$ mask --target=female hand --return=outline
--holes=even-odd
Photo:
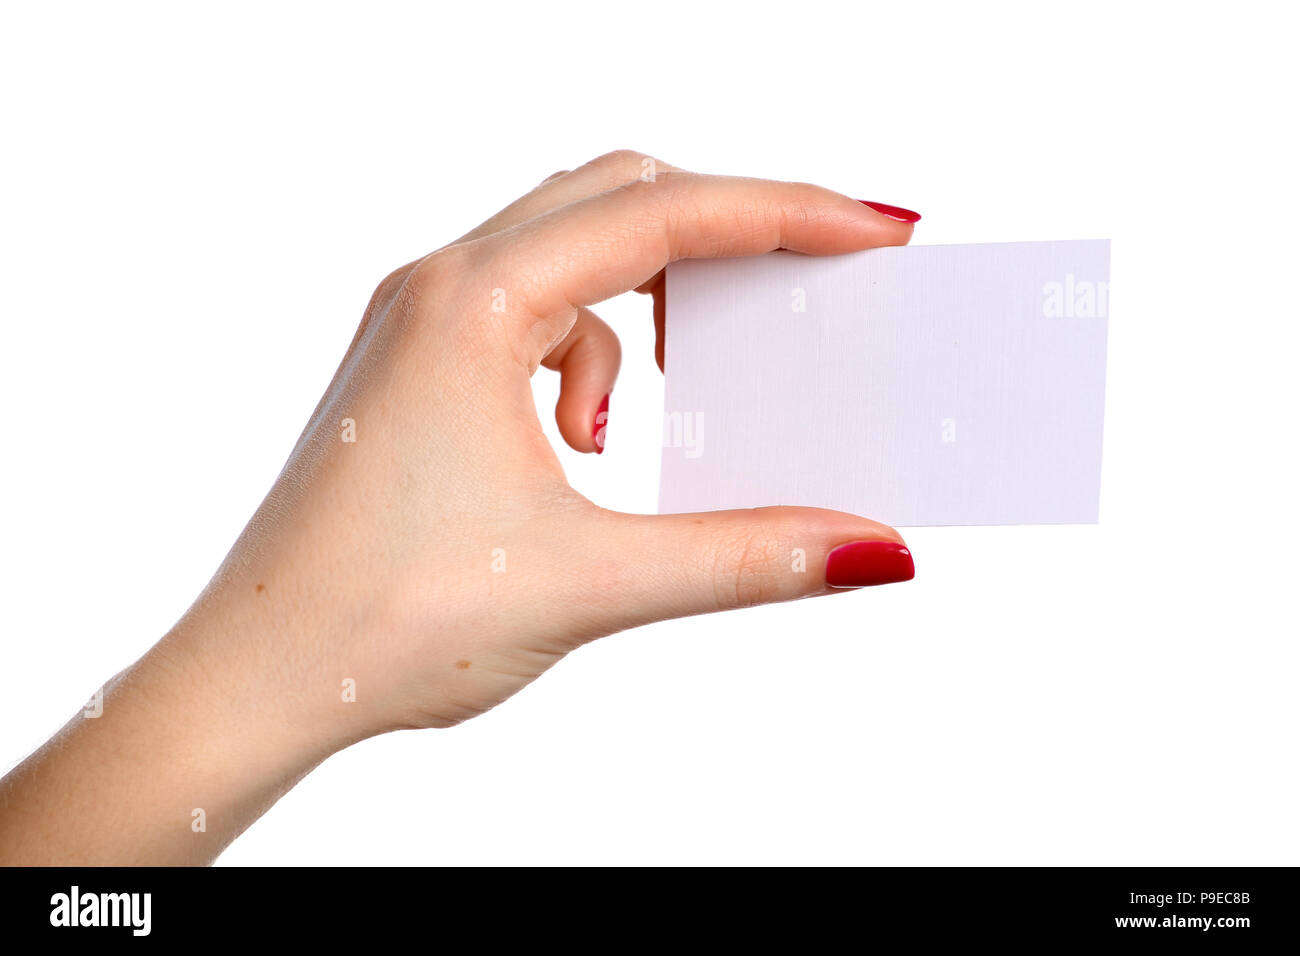
[[[563,376],[556,418],[565,441],[581,452],[601,451],[605,412],[620,360],[617,336],[587,307],[632,288],[654,293],[662,365],[662,269],[677,258],[746,256],[783,248],[820,256],[908,242],[913,226],[844,196],[810,185],[697,175],[622,151],[551,178],[463,238],[394,272],[380,284],[344,359],[276,483],[208,587],[171,633],[106,689],[100,718],[76,720],[0,785],[0,857],[7,862],[195,862],[209,860],[319,760],[359,739],[399,728],[446,727],[490,709],[585,641],[653,621],[911,578],[912,560],[896,531],[862,517],[814,509],[782,508],[676,516],[631,516],[601,509],[570,488],[534,410],[529,378],[543,364]],[[806,553],[806,571],[795,570],[794,549]]]

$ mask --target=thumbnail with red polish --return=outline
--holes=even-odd
[[[606,394],[598,408],[593,429],[593,440],[595,444],[597,454],[602,454],[605,446],[606,430],[610,396]]]
[[[919,213],[905,208],[884,203],[864,200],[857,200],[861,203],[895,220],[907,223],[915,223],[922,218]]]
[[[826,564],[826,585],[836,588],[855,588],[907,581],[914,577],[914,565],[912,556],[906,545],[885,541],[860,541],[842,545],[829,552]]]

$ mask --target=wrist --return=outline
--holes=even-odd
[[[207,596],[134,666],[156,686],[158,697],[188,716],[191,732],[219,762],[269,768],[310,768],[332,754],[380,731],[370,723],[368,709],[356,706],[348,675],[338,668],[335,650],[342,642],[333,637],[328,621],[278,619],[251,602],[238,607],[223,599]]]

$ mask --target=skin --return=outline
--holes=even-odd
[[[618,339],[588,306],[633,288],[653,295],[662,368],[663,267],[674,259],[762,254],[780,247],[818,256],[907,243],[913,230],[845,196],[812,185],[693,174],[633,152],[617,152],[553,176],[463,238],[393,272],[379,284],[347,353],[274,486],[205,590],[175,627],[139,660],[105,685],[101,717],[78,717],[0,782],[0,864],[206,864],[327,756],[363,739],[398,729],[449,727],[496,706],[578,646],[604,635],[663,619],[830,593],[823,574],[827,552],[850,541],[902,541],[894,529],[858,516],[816,509],[776,508],[677,516],[630,516],[601,509],[570,488],[536,415],[529,380],[540,364],[563,375],[556,417],[565,441],[580,452],[594,452],[593,422],[620,366]],[[807,552],[807,571],[791,570],[794,548]],[[355,680],[356,701],[343,701],[343,680]],[[355,442],[340,439],[346,418],[355,421]],[[203,808],[205,829],[195,832],[193,809]]]

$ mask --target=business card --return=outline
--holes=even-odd
[[[682,261],[669,266],[666,283],[665,400],[660,512],[675,513],[784,504],[821,507],[856,513],[898,526],[1091,523],[1098,519],[1109,293],[1109,240],[1082,240],[883,248],[836,257],[812,257],[785,251],[744,259]]]

